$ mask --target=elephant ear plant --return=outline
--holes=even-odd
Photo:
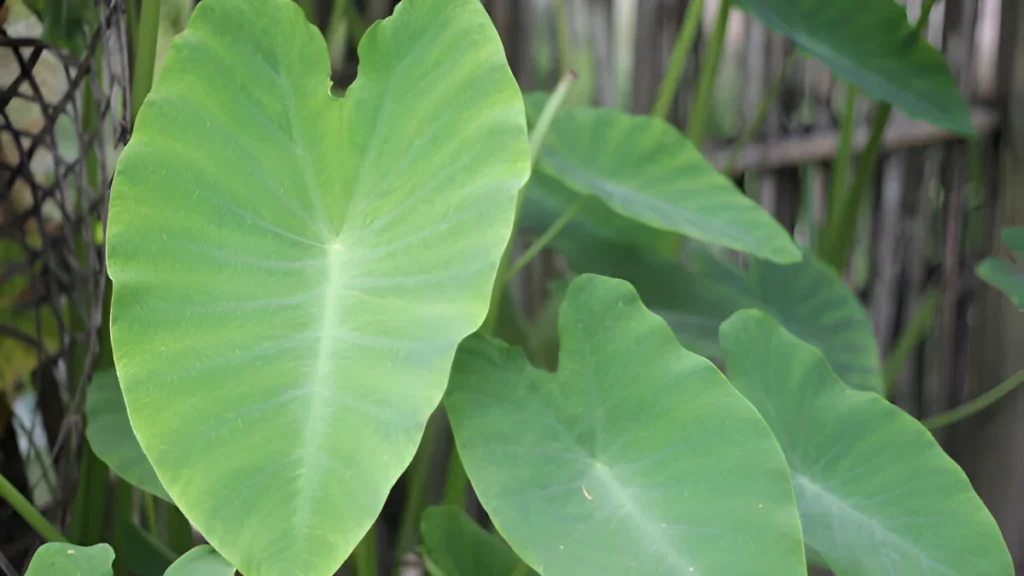
[[[920,424],[885,399],[877,351],[864,310],[835,273],[704,159],[697,146],[660,118],[580,107],[558,111],[570,82],[548,94],[521,95],[498,36],[479,0],[402,0],[392,16],[371,26],[359,44],[359,75],[341,99],[332,95],[326,43],[289,0],[204,0],[169,50],[116,170],[110,204],[106,251],[113,287],[111,334],[116,371],[99,374],[88,392],[89,445],[124,480],[178,507],[207,542],[174,560],[166,575],[331,576],[371,536],[386,499],[417,453],[432,446],[431,414],[448,418],[457,448],[448,471],[449,502],[462,503],[468,481],[494,526],[491,533],[455,506],[413,508],[409,530],[419,527],[426,568],[435,575],[801,575],[812,565],[827,566],[839,576],[1011,576],[1014,568],[997,526],[961,471]],[[882,44],[867,63],[849,64],[850,35],[832,52],[803,30],[822,4],[747,0],[743,6],[892,101],[938,106],[920,111],[957,128],[960,99],[943,93],[922,102],[871,72],[887,63]],[[520,325],[506,287],[508,280],[545,246],[565,254],[575,274],[547,308],[552,327]],[[113,550],[48,543],[33,561],[32,575],[110,574]],[[513,263],[514,232],[538,224],[547,231]],[[751,263],[742,270],[715,258],[712,248],[744,252]],[[912,54],[938,76],[933,56],[916,43]],[[356,560],[360,575],[377,573],[375,563]],[[409,491],[424,489],[414,463]]]

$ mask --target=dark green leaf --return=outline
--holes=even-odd
[[[891,0],[737,0],[737,5],[753,15],[771,29],[789,37],[804,50],[827,65],[835,75],[852,83],[878,100],[889,102],[910,116],[926,121],[953,132],[963,134],[973,134],[969,108],[942,54],[909,24],[905,7]]]

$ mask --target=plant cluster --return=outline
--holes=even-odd
[[[392,16],[369,27],[359,44],[359,75],[341,98],[332,94],[325,41],[297,6],[285,0],[204,0],[167,54],[114,174],[106,242],[113,297],[110,328],[116,370],[99,373],[89,387],[89,445],[119,476],[152,496],[176,505],[209,543],[180,557],[167,575],[332,575],[354,551],[359,574],[375,574],[373,526],[395,483],[406,473],[409,494],[396,554],[419,546],[430,573],[448,575],[604,574],[795,575],[823,565],[840,576],[899,575],[1011,576],[1014,568],[998,527],[964,475],[921,423],[892,404],[868,317],[837,273],[849,257],[855,216],[891,106],[955,132],[971,134],[969,113],[946,64],[894,1],[739,0],[735,3],[880,103],[872,138],[852,183],[836,178],[828,227],[818,246],[797,247],[787,230],[702,157],[704,91],[683,134],[663,119],[682,75],[695,28],[685,23],[657,108],[650,117],[564,103],[571,73],[550,93],[521,93],[488,15],[478,0],[402,0]],[[552,288],[539,318],[527,322],[515,305],[509,281],[545,248],[564,255],[573,273]],[[39,550],[29,575],[109,574],[114,550],[54,542]],[[446,479],[446,506],[426,506],[421,477],[446,417],[457,445]],[[989,262],[980,274],[998,286],[1021,288],[1005,262]],[[470,486],[493,524],[487,532],[461,510]],[[525,232],[536,240],[516,258],[513,239]],[[849,160],[852,119],[844,128],[844,153]],[[742,267],[722,257],[724,251],[744,254]],[[1006,243],[1024,251],[1014,231]]]

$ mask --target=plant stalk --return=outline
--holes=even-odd
[[[683,23],[675,44],[666,72],[660,84],[657,98],[651,113],[653,117],[666,119],[687,66],[689,55],[693,47],[700,25],[703,6],[703,0],[690,0],[685,11]]]
[[[400,559],[402,555],[412,549],[417,537],[419,519],[427,503],[427,483],[432,459],[441,429],[442,418],[440,410],[436,410],[428,421],[420,445],[409,469],[408,476],[408,489],[400,521],[400,526],[395,549],[396,559]]]
[[[708,51],[701,65],[697,89],[697,94],[689,115],[686,136],[698,149],[704,144],[711,115],[712,102],[720,57],[724,43],[726,29],[732,0],[721,0],[716,19],[713,35],[709,38],[707,47]]]
[[[857,89],[851,84],[846,84],[847,92],[844,102],[842,123],[839,147],[832,169],[831,180],[828,201],[831,206],[839,205],[849,183],[849,175],[852,162],[852,148],[853,138],[856,127],[856,113]]]
[[[143,504],[149,530],[153,536],[159,537],[159,531],[155,505],[154,498],[150,493],[143,492]]]
[[[372,525],[366,534],[357,546],[355,552],[356,576],[378,576],[378,568],[375,533],[375,525]]]
[[[14,487],[5,476],[0,475],[0,498],[7,502],[35,531],[49,542],[65,542],[66,540],[59,530],[55,527],[33,506],[31,502]]]
[[[782,70],[768,91],[761,99],[754,119],[746,128],[734,147],[732,152],[722,172],[728,176],[732,173],[742,151],[754,138],[766,119],[768,111],[779,95],[785,79],[795,62],[797,53],[793,51],[785,60]]]
[[[932,289],[925,296],[918,305],[906,327],[902,330],[890,352],[884,368],[884,377],[887,389],[890,393],[894,389],[898,378],[909,357],[927,335],[934,321],[940,300],[941,294],[938,290]]]
[[[444,491],[443,504],[457,507],[462,509],[465,504],[466,497],[468,493],[469,485],[469,481],[463,466],[458,451],[457,446],[453,440],[448,466]]]
[[[588,200],[587,196],[581,194],[523,253],[507,271],[505,275],[505,281],[509,280],[532,261],[570,222],[580,211]]]
[[[874,174],[885,128],[892,111],[891,104],[883,102],[876,109],[868,145],[859,162],[853,183],[846,194],[832,200],[827,228],[824,234],[820,256],[835,269],[841,272],[846,267],[853,244],[860,204],[868,183]],[[914,28],[914,34],[920,34],[929,19],[935,0],[926,0]]]
[[[146,0],[142,2],[138,33],[132,82],[132,122],[137,116],[140,108],[153,83],[156,52],[159,28],[160,0]]]
[[[966,419],[987,408],[1011,392],[1024,382],[1024,370],[1021,370],[997,386],[968,402],[946,412],[925,419],[921,422],[930,430],[936,430],[956,423]]]

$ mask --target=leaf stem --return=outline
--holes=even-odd
[[[849,174],[852,161],[852,144],[857,122],[856,114],[857,88],[847,82],[846,87],[847,91],[844,105],[839,148],[832,167],[832,176],[830,186],[829,200],[833,206],[840,204],[849,182]]]
[[[10,483],[6,477],[0,474],[0,498],[7,502],[35,531],[49,542],[67,542],[59,530],[55,527]]]
[[[138,33],[132,82],[132,122],[137,116],[140,108],[153,83],[156,52],[159,28],[160,0],[146,0],[142,2]]]
[[[713,34],[708,41],[708,51],[702,63],[697,88],[697,94],[689,115],[686,136],[699,149],[703,144],[706,137],[710,118],[714,88],[728,20],[732,0],[721,0],[717,15]]]
[[[532,259],[544,249],[570,222],[580,211],[588,200],[587,196],[581,194],[520,256],[513,265],[509,267],[505,275],[506,280],[510,279],[533,260]]]
[[[544,140],[551,126],[569,91],[578,77],[573,71],[568,71],[561,78],[545,104],[530,136],[531,161],[535,165],[543,145]]]
[[[461,461],[456,444],[453,442],[446,475],[446,480],[443,500],[443,504],[453,506],[462,509],[464,506],[469,487],[469,481]]]
[[[953,409],[925,419],[921,421],[929,430],[936,430],[954,424],[974,415],[990,406],[1011,392],[1024,382],[1024,370],[1021,370],[1003,382],[979,396]]]
[[[918,305],[907,325],[898,336],[885,364],[884,371],[885,383],[888,391],[893,390],[899,375],[911,354],[926,336],[934,321],[941,295],[938,290],[932,289],[924,297]]]
[[[692,49],[700,25],[703,6],[703,0],[690,0],[686,9],[682,26],[678,34],[666,72],[660,84],[657,98],[651,113],[653,117],[666,119],[686,69],[689,55]]]
[[[761,99],[754,119],[746,128],[734,147],[723,171],[727,175],[731,174],[742,151],[753,139],[763,124],[770,108],[777,98],[786,78],[796,59],[797,52],[793,51],[785,60],[782,70],[768,91]]]
[[[408,489],[401,517],[395,550],[396,558],[400,559],[402,555],[412,549],[417,536],[420,517],[427,503],[427,483],[432,459],[441,429],[442,414],[439,410],[434,412],[428,422],[419,447],[408,472]]]
[[[879,104],[875,112],[869,142],[862,157],[860,158],[854,180],[847,193],[838,198],[833,198],[830,210],[828,225],[823,238],[821,257],[836,270],[841,271],[846,267],[853,244],[860,204],[869,180],[873,177],[881,145],[883,134],[892,110],[891,104],[884,102]],[[914,34],[920,34],[929,19],[935,0],[926,0],[914,28]]]
[[[149,530],[152,535],[159,536],[158,531],[158,525],[155,504],[153,495],[143,491],[143,504]]]
[[[528,576],[530,569],[528,565],[524,561],[520,560],[512,574],[512,576]]]
[[[376,547],[375,528],[375,524],[374,523],[357,546],[355,552],[356,576],[378,576],[378,567]]]

